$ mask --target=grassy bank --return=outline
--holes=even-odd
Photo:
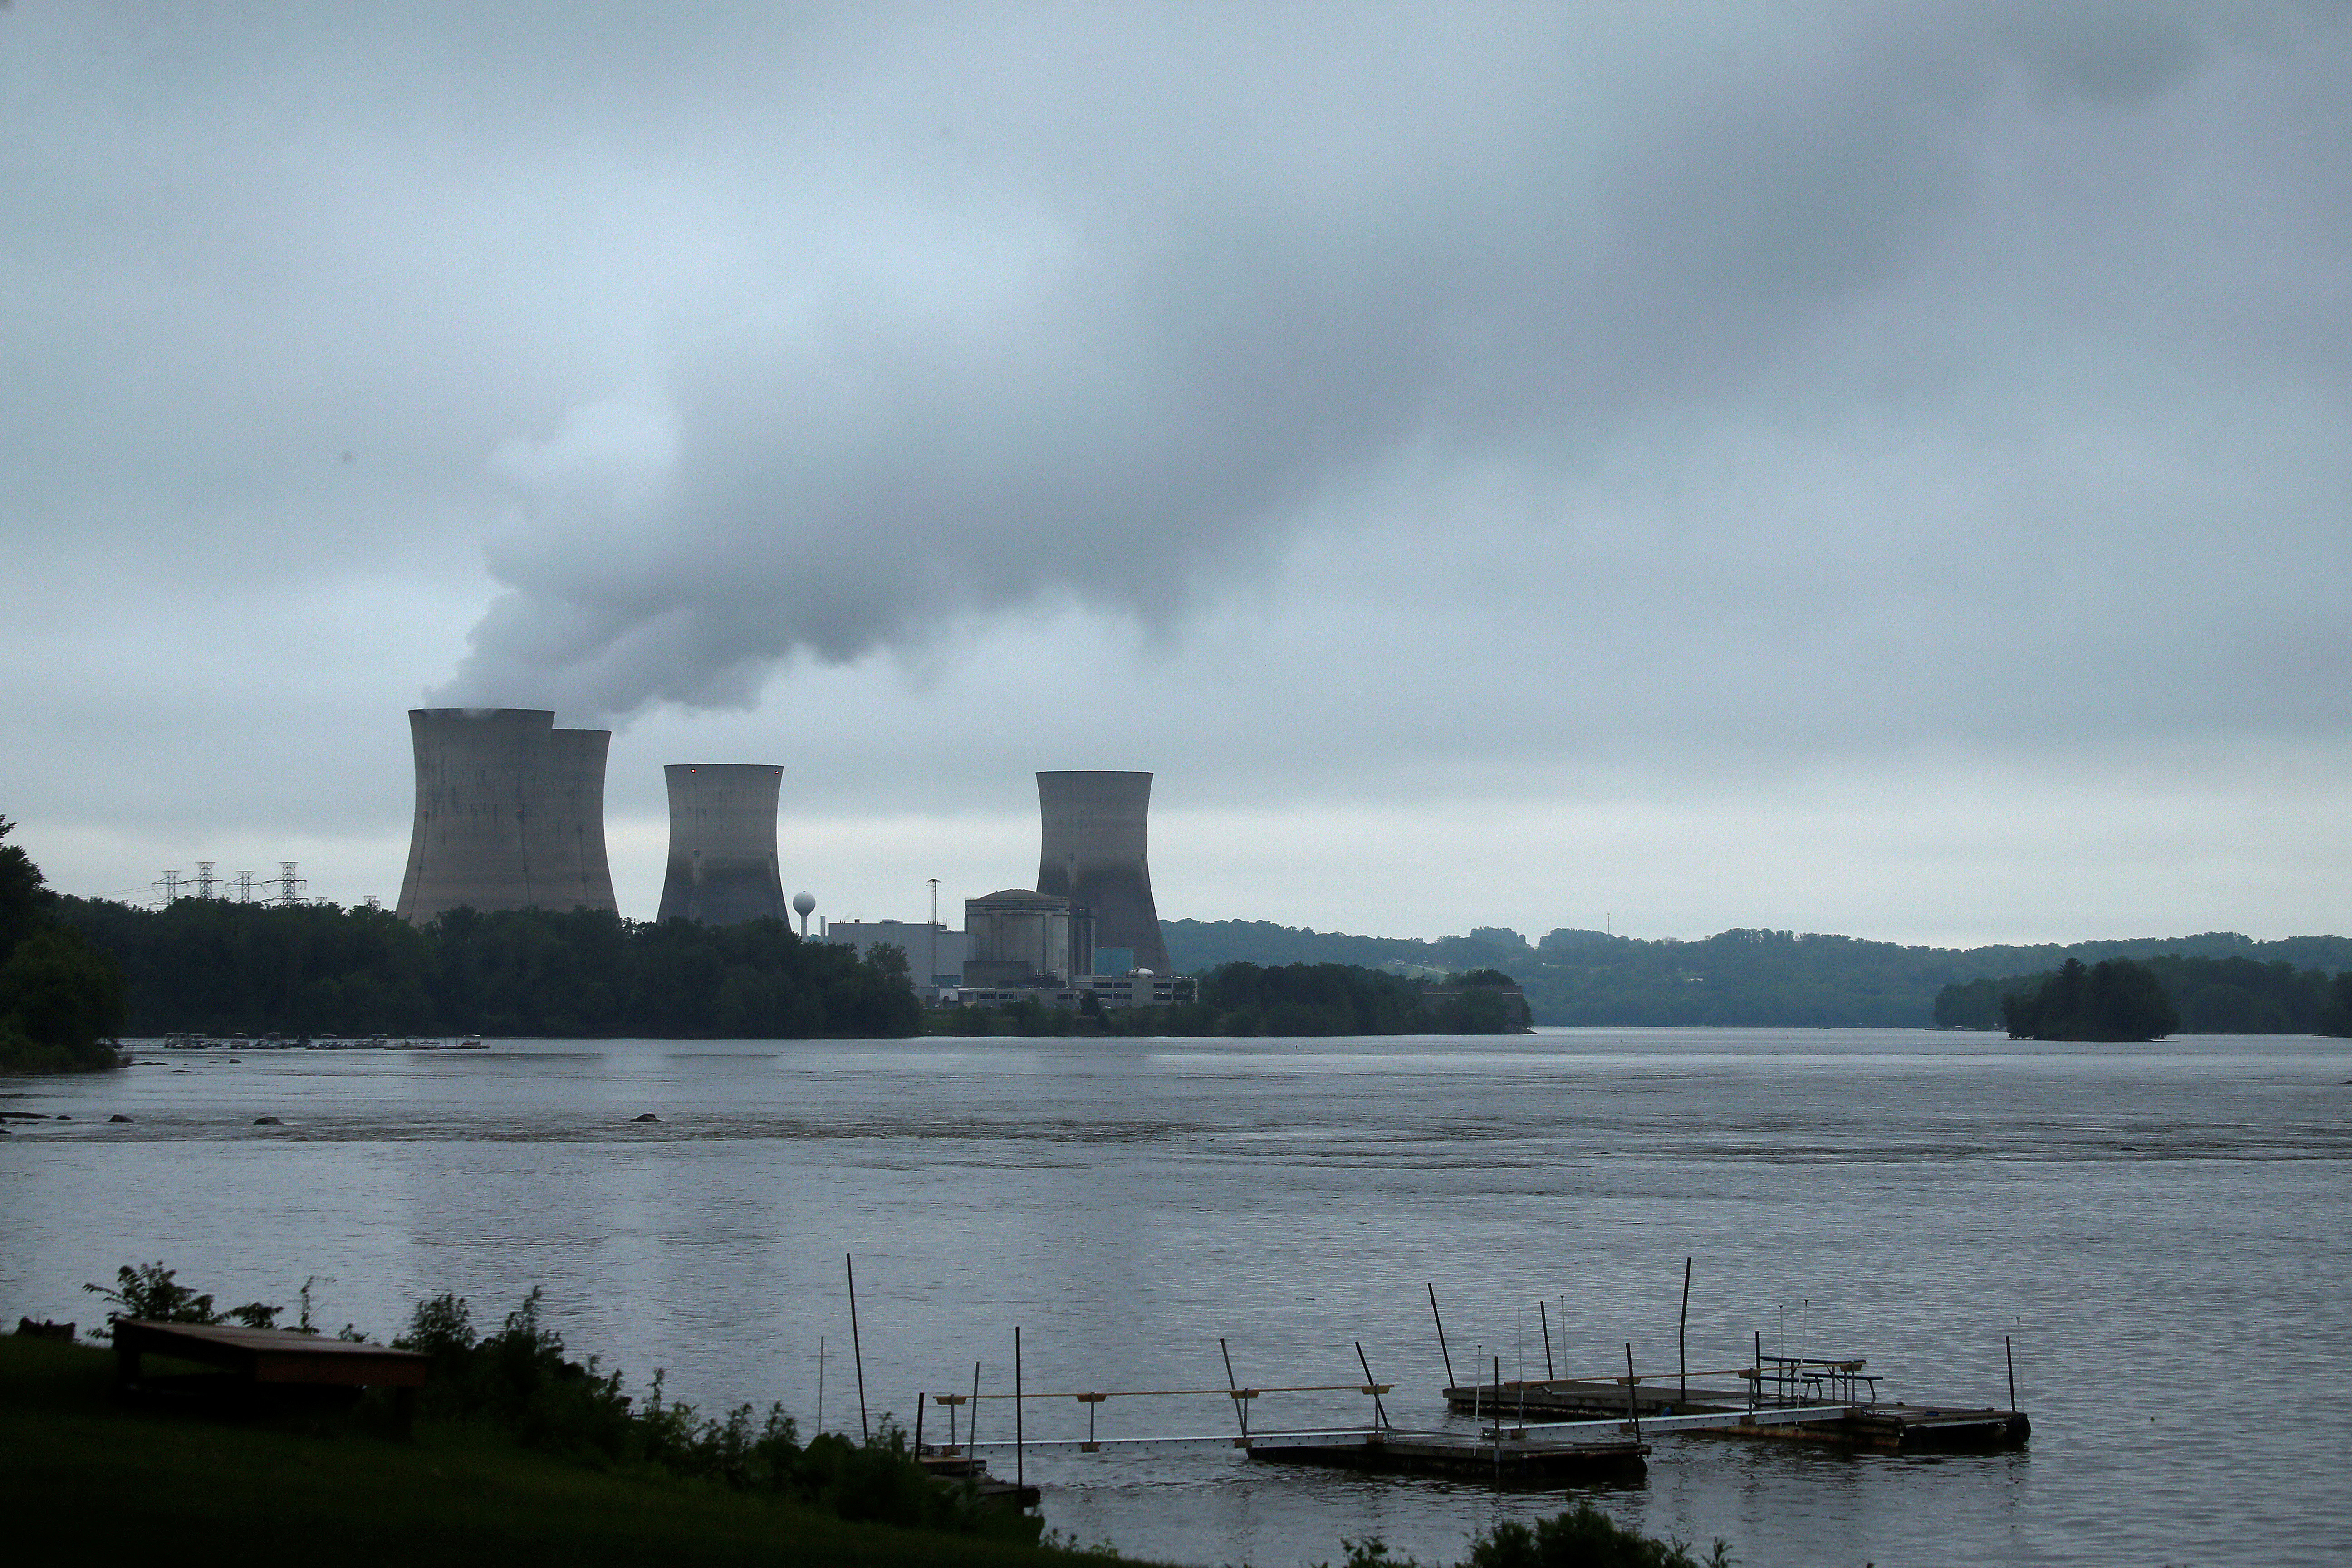
[[[1092,1561],[1050,1549],[849,1522],[771,1499],[646,1474],[581,1468],[478,1428],[424,1421],[405,1443],[370,1436],[348,1422],[226,1422],[121,1407],[113,1397],[110,1352],[29,1337],[0,1336],[0,1468],[17,1503],[7,1526],[12,1547],[33,1551],[24,1561],[153,1557],[177,1564],[331,1563],[341,1568],[372,1564],[691,1563],[1034,1568]]]

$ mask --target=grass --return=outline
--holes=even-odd
[[[146,1558],[183,1564],[297,1563],[346,1568],[375,1564],[583,1564],[611,1561],[646,1564],[941,1565],[945,1568],[1056,1568],[1090,1560],[1048,1548],[860,1524],[707,1483],[581,1468],[476,1428],[422,1422],[408,1442],[367,1436],[351,1422],[228,1422],[124,1407],[113,1396],[111,1352],[23,1336],[0,1337],[0,1469],[12,1497],[6,1532],[16,1562]]]

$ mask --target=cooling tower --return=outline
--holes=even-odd
[[[777,862],[776,830],[782,768],[752,764],[675,764],[665,767],[670,810],[669,857],[657,920],[664,923],[676,917],[715,925],[759,919],[787,920]]]
[[[549,710],[411,710],[416,786],[412,842],[397,911],[418,925],[452,908],[616,910],[604,841],[603,797],[609,731],[556,730]]]
[[[1093,911],[1095,946],[1132,949],[1135,964],[1165,974],[1170,967],[1150,886],[1146,850],[1146,824],[1152,773],[1122,772],[1042,772],[1038,773],[1043,833],[1037,892],[1068,900]],[[1091,962],[1078,960],[1081,972],[1091,973]]]

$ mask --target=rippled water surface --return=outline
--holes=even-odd
[[[1736,1365],[1750,1342],[1868,1358],[1889,1392],[1932,1403],[2005,1404],[2004,1334],[2036,1435],[2023,1452],[1914,1459],[1693,1436],[1658,1438],[1647,1482],[1597,1494],[1619,1516],[1656,1532],[1728,1540],[1747,1565],[2343,1563],[2352,1534],[2351,1051],[2343,1041],[2205,1037],[2147,1047],[2026,1047],[1993,1037],[1895,1031],[1559,1031],[1522,1038],[1287,1041],[536,1042],[447,1054],[182,1054],[98,1080],[0,1080],[0,1109],[71,1114],[0,1138],[0,1311],[91,1318],[79,1284],[153,1258],[227,1300],[288,1300],[312,1275],[322,1315],[387,1336],[417,1295],[453,1288],[493,1317],[538,1285],[572,1344],[708,1405],[780,1397],[807,1423],[817,1406],[821,1335],[825,1426],[857,1423],[842,1255],[856,1253],[867,1406],[909,1418],[921,1390],[1010,1388],[1013,1327],[1023,1327],[1027,1388],[1047,1392],[1222,1385],[1221,1337],[1248,1384],[1349,1383],[1360,1339],[1401,1426],[1441,1423],[1442,1368],[1423,1284],[1435,1282],[1457,1366],[1478,1355],[1541,1372],[1540,1299],[1561,1373],[1672,1366],[1684,1258],[1695,1257],[1692,1364]],[[1559,1503],[1464,1486],[1255,1468],[1230,1448],[1030,1458],[1055,1528],[1139,1555],[1267,1568],[1337,1558],[1340,1538],[1376,1534],[1424,1561],[1454,1561],[1477,1528]],[[1216,1398],[1109,1402],[1104,1434],[1222,1431],[1231,1405]],[[1261,1426],[1361,1418],[1360,1395],[1264,1398]],[[1028,1406],[1031,1436],[1076,1435],[1086,1408],[1066,1398]]]

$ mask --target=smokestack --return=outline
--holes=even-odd
[[[782,769],[769,764],[671,764],[665,768],[670,811],[669,857],[657,920],[664,923],[677,917],[710,924],[729,924],[757,919],[787,920],[777,860],[776,827]]]
[[[1150,886],[1146,848],[1146,826],[1152,773],[1134,772],[1042,772],[1037,773],[1043,832],[1037,890],[1092,910],[1095,947],[1132,949],[1136,965],[1166,974],[1171,970]],[[1082,972],[1092,972],[1091,954],[1073,957]]]
[[[450,909],[467,905],[484,911],[526,908],[615,911],[604,830],[604,779],[610,731],[555,729],[549,710],[410,710],[415,772],[415,808],[411,846],[397,912],[418,925]]]

